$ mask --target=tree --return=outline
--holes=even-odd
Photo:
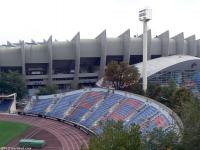
[[[39,93],[38,91],[37,95],[46,95],[55,94],[58,89],[58,87],[56,85],[52,84],[48,84],[43,87],[40,87],[39,89]]]
[[[187,89],[183,87],[181,88],[180,88],[174,91],[173,95],[170,98],[170,108],[174,110],[176,113],[180,115],[181,112],[183,107],[183,105],[182,107],[183,103],[188,101],[189,103],[193,98],[194,100],[194,97],[191,92]]]
[[[170,80],[168,83],[168,85],[162,87],[162,93],[163,97],[167,98],[168,100],[170,98],[177,89],[178,88],[176,82],[174,80]]]
[[[180,136],[177,135],[174,131],[174,130],[167,131],[167,132],[161,129],[154,129],[153,131],[148,133],[146,138],[144,138],[144,149],[147,150],[161,150],[176,149],[179,144],[180,140],[179,141],[180,137]]]
[[[103,129],[103,133],[100,135],[91,137],[89,145],[89,150],[163,150],[176,149],[178,146],[180,141],[180,137],[173,131],[175,130],[165,131],[161,129],[156,129],[143,135],[141,134],[139,126],[135,125],[130,126],[128,129],[124,127],[122,122],[118,122],[108,121],[105,125]]]
[[[135,84],[135,85],[128,89],[125,89],[126,91],[133,92],[133,93],[145,96],[158,101],[165,104],[168,103],[167,101],[171,96],[176,89],[177,87],[176,88],[176,83],[172,81],[170,81],[168,85],[164,86],[162,86],[158,83],[156,83],[148,82],[148,85],[146,93],[143,91],[141,82],[139,80],[139,82]]]
[[[182,121],[184,126],[183,136],[180,146],[179,144],[179,149],[182,150],[199,150],[200,148],[200,112],[200,104],[198,99],[193,98],[189,100],[191,101],[184,101],[182,105],[181,118]]]
[[[137,68],[133,66],[128,66],[130,65],[126,62],[121,62],[119,63],[115,61],[112,61],[107,67],[106,72],[105,70],[104,83],[111,85],[114,88],[118,90],[121,90],[129,88],[138,82],[139,78],[138,68],[137,70]]]
[[[122,122],[118,122],[116,123],[109,121],[108,121],[104,127],[103,129],[103,133],[101,135],[92,137],[89,144],[89,150],[142,150],[143,148],[143,146],[141,138],[141,134],[138,126],[131,126],[131,128],[129,130],[125,129]]]
[[[162,97],[162,86],[161,88],[160,84],[156,83],[155,84],[151,83],[148,83],[147,91],[145,96],[146,96],[155,100],[160,101],[160,97]]]
[[[0,93],[7,94],[17,93],[17,100],[19,100],[23,98],[27,93],[27,89],[24,78],[19,74],[15,72],[10,72],[8,73],[0,73]]]
[[[141,85],[140,81],[139,81],[132,86],[128,88],[125,88],[124,90],[132,93],[141,95],[145,95],[145,92],[143,91],[142,84]]]
[[[175,81],[171,80],[170,80],[168,84],[164,86],[162,86],[158,83],[148,83],[148,86],[147,91],[145,95],[146,96],[155,100],[160,101],[158,102],[162,103],[171,108],[173,108],[175,105],[173,99],[175,98],[172,96],[176,95],[175,93],[178,89],[178,88]]]

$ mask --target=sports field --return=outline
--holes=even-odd
[[[13,140],[21,135],[31,127],[30,125],[19,123],[14,122],[0,121],[0,147],[4,146],[8,144]]]

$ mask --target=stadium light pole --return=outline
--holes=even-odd
[[[152,19],[151,14],[152,14],[152,10],[150,9],[143,9],[139,11],[139,20],[143,22],[143,71],[142,69],[143,77],[143,89],[146,93],[147,87],[147,22],[151,20]]]

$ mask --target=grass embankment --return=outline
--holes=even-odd
[[[1,121],[0,122],[0,147],[6,146],[8,144],[21,135],[25,132],[30,128],[31,128],[31,126],[26,124],[13,122]]]

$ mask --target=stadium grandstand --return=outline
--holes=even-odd
[[[182,123],[178,116],[171,110],[165,106],[151,99],[130,93],[125,92],[121,91],[117,91],[100,88],[90,88],[59,94],[33,97],[26,107],[25,106],[24,112],[26,115],[41,116],[46,118],[57,119],[57,120],[69,122],[88,132],[95,134],[99,134],[102,133],[102,127],[103,123],[109,120],[116,121],[123,121],[126,128],[133,124],[137,124],[140,125],[142,133],[144,134],[147,132],[151,131],[155,128],[161,128],[165,130],[174,129],[179,132],[182,127]]]
[[[121,61],[127,61],[130,65],[142,62],[142,35],[132,37],[130,33],[129,29],[119,36],[115,38],[107,38],[106,31],[104,31],[94,39],[80,39],[80,33],[77,33],[71,41],[53,41],[51,36],[47,41],[39,42],[31,41],[33,42],[27,42],[21,41],[18,43],[7,42],[9,44],[0,46],[0,71],[3,72],[14,71],[18,72],[24,76],[26,80],[27,87],[33,91],[39,87],[48,83],[52,83],[58,85],[59,89],[66,91],[72,88],[76,89],[78,86],[85,85],[95,85],[96,82],[103,77],[105,66],[113,60],[120,62]],[[167,31],[153,38],[151,35],[151,29],[148,32],[148,59],[151,60],[158,58],[162,58],[158,61],[166,61],[170,56],[183,55],[187,57],[191,56],[190,58],[197,60],[196,58],[200,56],[200,41],[195,39],[195,34],[185,39],[183,33],[182,33],[170,38],[169,31]],[[191,67],[194,69],[199,65],[195,62]]]
[[[17,112],[16,107],[16,93],[12,93],[14,94],[6,95],[0,95],[0,113],[15,113]]]
[[[139,125],[143,136],[147,133],[154,130],[156,128],[160,128],[165,131],[173,130],[178,133],[184,128],[179,117],[172,110],[160,103],[149,98],[134,94],[122,91],[118,91],[113,89],[99,88],[84,88],[86,89],[77,90],[69,92],[51,95],[39,96],[32,96],[31,99],[25,107],[23,112],[18,112],[20,114],[9,114],[17,111],[12,108],[16,108],[16,104],[15,101],[16,95],[14,94],[7,96],[2,96],[2,101],[0,104],[0,123],[8,121],[9,127],[16,123],[20,126],[25,124],[29,129],[24,133],[20,133],[23,135],[18,136],[5,145],[11,147],[19,147],[23,138],[26,141],[45,141],[45,145],[42,150],[56,149],[71,150],[78,150],[82,148],[88,148],[90,138],[94,135],[98,135],[102,133],[103,126],[108,120],[117,122],[118,121],[123,121],[124,127],[128,128],[132,125],[135,124]],[[15,129],[12,129],[14,134]]]

